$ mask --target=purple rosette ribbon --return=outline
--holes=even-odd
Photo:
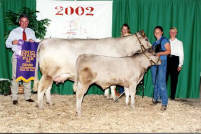
[[[21,56],[22,44],[23,46],[24,42],[23,40],[18,40],[18,44],[15,52],[17,57],[20,56]]]

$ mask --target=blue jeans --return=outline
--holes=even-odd
[[[167,87],[166,86],[166,78],[167,64],[167,60],[161,60],[161,65],[156,65],[151,67],[152,79],[152,80],[154,87],[154,100],[156,100],[156,101],[160,99],[162,100],[162,105],[167,105],[168,103]]]
[[[124,92],[124,87],[120,86],[119,91],[120,94]]]

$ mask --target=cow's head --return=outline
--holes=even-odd
[[[144,53],[146,57],[147,57],[151,64],[152,65],[160,65],[161,63],[160,57],[156,55],[155,51],[151,48],[150,48],[148,49],[144,52]]]
[[[144,50],[148,49],[152,47],[152,45],[149,40],[144,31],[145,30],[142,30],[133,35],[136,36],[138,42],[141,47],[142,51],[146,51]]]

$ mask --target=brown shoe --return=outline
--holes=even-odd
[[[161,111],[163,111],[167,110],[167,105],[162,105],[161,107]]]
[[[30,102],[34,102],[34,100],[30,99],[26,100],[26,101]]]
[[[18,101],[17,100],[13,100],[13,105],[17,105],[18,103]]]

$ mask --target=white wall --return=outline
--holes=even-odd
[[[42,19],[47,18],[51,20],[50,24],[47,29],[46,37],[68,38],[98,38],[111,37],[112,35],[112,1],[65,1],[41,0],[37,0],[37,9],[40,13],[37,14],[39,20]]]

